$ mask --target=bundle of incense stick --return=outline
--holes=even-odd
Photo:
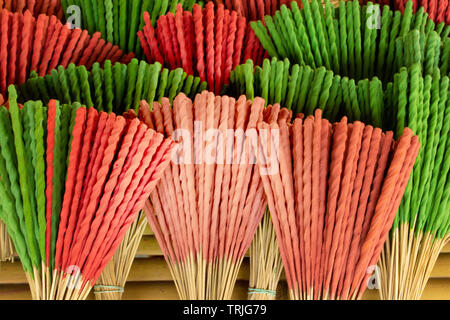
[[[127,65],[119,63],[112,64],[109,60],[105,61],[103,68],[96,62],[89,73],[84,66],[69,65],[67,69],[60,67],[56,70],[52,70],[51,74],[44,77],[39,77],[34,73],[29,80],[19,87],[19,101],[36,100],[42,100],[45,104],[51,99],[56,99],[64,103],[78,102],[88,106],[95,106],[98,110],[116,113],[120,114],[130,109],[138,110],[141,99],[149,101],[159,100],[163,97],[168,97],[171,102],[178,93],[183,92],[191,97],[207,88],[206,82],[201,82],[200,78],[188,75],[180,68],[171,71],[162,68],[161,64],[157,63],[151,64],[134,59]]]
[[[283,264],[278,246],[275,232],[269,211],[267,209],[264,217],[256,232],[254,239],[251,244],[249,252],[250,252],[250,275],[248,300],[275,300],[279,281],[283,270]]]
[[[401,72],[394,78],[392,100],[393,107],[397,109],[396,118],[398,136],[402,133],[406,125],[417,133],[422,143],[422,147],[415,165],[411,180],[407,188],[392,230],[381,257],[380,266],[382,278],[380,290],[382,299],[420,299],[442,247],[450,240],[450,214],[448,206],[448,202],[450,195],[450,180],[448,176],[450,165],[450,97],[449,76],[440,75],[439,69],[435,69],[434,74],[421,77],[420,65],[415,65],[409,69],[402,68]]]
[[[0,262],[13,261],[14,257],[14,248],[11,240],[8,234],[6,227],[2,221],[0,219]]]
[[[328,70],[332,70],[337,74],[358,80],[377,76],[385,82],[391,81],[401,66],[407,66],[420,61],[428,71],[432,71],[431,65],[440,65],[442,74],[447,74],[450,70],[448,66],[450,55],[450,27],[443,23],[436,25],[422,9],[413,15],[411,2],[408,3],[403,14],[399,11],[392,12],[387,6],[383,7],[379,21],[374,15],[380,8],[378,4],[369,3],[361,7],[358,1],[342,2],[336,10],[327,0],[323,10],[318,0],[309,1],[303,0],[303,8],[299,9],[296,3],[292,3],[290,11],[285,5],[272,17],[267,15],[264,20],[250,23],[260,41],[271,57],[288,58],[292,62],[317,68],[323,66]]]
[[[321,118],[321,111],[317,110],[315,116],[299,117],[291,125],[289,118],[261,124],[259,128],[269,133],[268,140],[279,139],[279,148],[274,150],[260,143],[260,153],[266,157],[276,154],[278,168],[268,175],[261,175],[278,241],[292,299],[352,299],[361,298],[390,230],[420,147],[419,139],[407,127],[398,142],[393,141],[393,132],[382,133],[381,129],[375,129],[360,122],[348,123],[346,118],[334,125]]]
[[[170,13],[159,18],[154,29],[148,13],[144,13],[145,26],[142,31],[138,32],[142,47],[148,61],[157,61],[171,69],[182,67],[189,75],[194,74],[199,76],[202,81],[207,81],[210,90],[218,94],[228,82],[231,70],[242,62],[251,59],[257,64],[261,63],[265,52],[252,30],[247,24],[246,19],[237,15],[235,11],[225,10],[223,5],[218,5],[216,9],[210,1],[203,10],[200,5],[194,4],[192,13],[184,10],[178,5],[175,15]]]
[[[264,101],[258,97],[253,103],[242,96],[238,100],[225,96],[215,96],[211,93],[205,92],[198,95],[193,102],[182,93],[175,98],[172,107],[167,99],[162,99],[161,103],[154,103],[152,112],[145,102],[141,105],[139,116],[150,126],[167,136],[174,136],[179,143],[173,152],[171,165],[164,173],[162,179],[146,204],[145,209],[151,227],[167,261],[181,299],[230,299],[243,258],[249,247],[258,226],[263,216],[267,205],[260,176],[256,166],[256,147],[252,147],[258,140],[256,128],[264,116],[271,119],[278,116],[279,106],[264,111]]]
[[[63,13],[61,5],[61,0],[0,0],[0,9],[6,9],[13,12],[24,13],[27,9],[36,17],[40,14],[52,15],[56,15],[60,20],[63,16]]]
[[[419,10],[421,6],[431,19],[438,23],[443,22],[450,26],[450,5],[448,0],[416,0],[412,1],[414,13]],[[390,5],[397,10],[401,10],[403,12],[409,0],[395,0],[391,1],[383,0],[374,1],[385,5]]]
[[[102,273],[94,288],[95,296],[97,300],[121,300],[124,289],[132,264],[140,243],[147,224],[147,220],[144,213],[141,212],[126,233],[122,242],[111,260],[105,268]]]
[[[375,77],[371,80],[366,79],[356,82],[352,79],[341,77],[322,67],[314,69],[308,66],[291,65],[288,59],[281,61],[273,57],[271,61],[265,59],[261,67],[254,67],[251,61],[237,67],[232,71],[228,91],[234,95],[246,94],[249,99],[259,96],[265,99],[266,103],[271,104],[278,103],[294,111],[294,114],[302,113],[306,115],[312,115],[315,109],[321,109],[325,118],[335,121],[340,114],[346,114],[351,121],[358,120],[371,123],[378,127],[385,127],[391,119],[385,117],[383,111],[383,90],[381,81]]]
[[[109,42],[116,44],[125,52],[134,52],[138,58],[142,58],[142,50],[136,34],[138,30],[142,29],[144,23],[143,18],[143,13],[147,12],[155,23],[159,16],[166,14],[168,12],[174,12],[178,3],[182,3],[183,9],[191,11],[195,0],[167,0],[163,1],[151,0],[123,0],[119,1],[113,0],[93,0],[89,1],[79,0],[61,0],[67,19],[72,14],[71,10],[67,10],[70,6],[75,5],[81,9],[81,26],[89,31],[90,35],[96,32],[101,32],[102,38]]]
[[[0,188],[1,218],[5,223],[21,261],[29,282],[33,299],[85,299],[102,271],[114,254],[128,229],[135,219],[168,163],[173,142],[152,130],[138,120],[128,120],[114,114],[100,113],[93,108],[86,109],[78,104],[61,106],[56,100],[51,100],[47,108],[40,102],[26,102],[22,108],[17,105],[14,87],[9,88],[9,109],[0,108]]]
[[[11,12],[7,10],[1,10],[0,15],[0,54],[2,58],[0,65],[0,93],[6,94],[8,85],[24,83],[31,71],[35,71],[42,77],[59,65],[66,66],[70,63],[74,63],[78,65],[85,65],[89,70],[95,62],[103,62],[107,59],[128,63],[133,55],[126,55],[117,47],[100,39],[100,32],[90,37],[87,32],[79,29],[70,29],[62,24],[55,16],[40,15],[35,19],[28,10],[23,14]]]

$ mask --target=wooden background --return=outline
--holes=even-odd
[[[137,300],[167,300],[178,299],[177,293],[172,281],[171,276],[155,238],[150,230],[147,229],[141,243],[128,280],[123,298]],[[19,261],[13,263],[2,263],[0,266],[0,300],[5,300],[30,299],[31,297],[23,270]],[[434,269],[430,280],[422,298],[425,299],[441,299],[450,300],[450,245],[447,245],[441,254]],[[235,299],[246,299],[247,295],[249,271],[249,263],[247,258],[243,264],[236,285],[233,297]],[[287,288],[286,283],[281,281],[279,291],[279,299],[287,299]],[[364,297],[366,299],[379,299],[377,290],[367,290]],[[89,299],[94,299],[93,293]]]

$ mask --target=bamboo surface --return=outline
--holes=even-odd
[[[178,299],[178,295],[171,279],[170,272],[165,262],[160,249],[151,231],[148,227],[141,242],[127,282],[123,296],[123,300],[171,300]],[[0,300],[11,300],[29,299],[31,298],[26,278],[19,261],[13,263],[2,263],[0,267]],[[448,244],[439,257],[423,295],[422,299],[437,299],[450,300],[450,244]],[[248,258],[246,258],[238,276],[238,280],[233,295],[233,299],[247,299],[249,272],[249,263]],[[287,299],[287,286],[283,274],[279,287],[277,299]],[[363,299],[372,300],[379,299],[378,290],[367,290]],[[94,295],[90,294],[89,299],[94,299]]]

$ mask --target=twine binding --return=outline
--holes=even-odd
[[[119,286],[105,285],[96,285],[94,286],[95,294],[115,293],[122,293],[124,292],[124,288]],[[96,291],[99,290],[101,291]],[[111,290],[108,290],[109,289]]]
[[[276,291],[264,289],[256,288],[249,288],[249,294],[267,294],[271,295],[275,297],[276,295]]]

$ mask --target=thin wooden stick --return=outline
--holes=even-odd
[[[274,300],[276,297],[276,292],[278,284],[283,268],[281,257],[278,246],[275,233],[268,209],[258,229],[249,251],[250,253],[250,271],[249,294],[249,300]]]
[[[97,300],[121,300],[125,284],[129,274],[133,262],[147,224],[147,221],[144,214],[140,214],[125,235],[123,240],[113,257],[102,273],[94,288],[95,296]]]
[[[381,295],[382,299],[397,300],[419,300],[422,295],[432,271],[441,251],[448,240],[449,236],[442,239],[435,239],[433,234],[420,232],[414,235],[414,228],[409,228],[406,223],[404,226],[400,226],[400,237],[404,239],[404,248],[399,250],[401,263],[399,268],[386,270],[382,269],[383,277],[382,275]],[[396,258],[392,256],[388,256],[382,255],[380,264],[390,264]],[[393,250],[397,250],[400,244],[393,245],[386,241],[385,250],[389,247]],[[398,280],[394,288],[390,280],[393,277]]]
[[[6,227],[4,223],[0,220],[0,262],[13,262],[14,260],[14,249],[12,241],[9,236]]]

